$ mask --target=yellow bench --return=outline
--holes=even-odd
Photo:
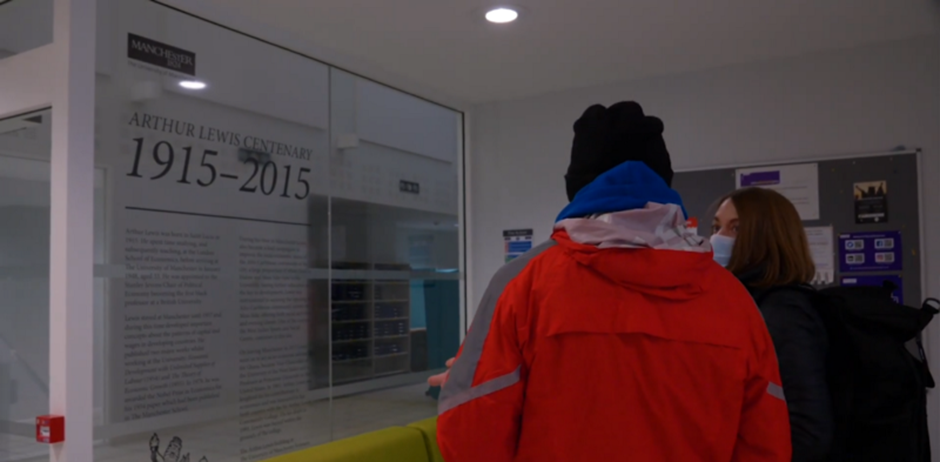
[[[437,417],[414,423],[408,426],[410,428],[416,429],[422,434],[427,450],[430,462],[445,462],[437,444],[437,430],[436,432]]]
[[[398,427],[390,428],[353,437],[314,447],[288,454],[272,459],[266,462],[430,462],[428,448],[420,430],[414,428]]]

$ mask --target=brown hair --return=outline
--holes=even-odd
[[[748,188],[735,191],[721,199],[720,204],[729,199],[737,211],[739,222],[737,236],[728,269],[737,276],[753,271],[762,270],[760,278],[751,284],[762,288],[811,282],[815,275],[815,267],[801,219],[796,209],[788,199],[775,191],[761,188]]]

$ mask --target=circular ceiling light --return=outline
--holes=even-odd
[[[490,22],[500,24],[510,23],[518,19],[519,15],[518,11],[514,9],[505,7],[500,7],[489,10],[485,15],[485,18]]]
[[[179,82],[179,85],[183,88],[191,90],[200,90],[205,89],[207,85],[203,82],[199,81],[184,80]]]

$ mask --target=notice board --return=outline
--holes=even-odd
[[[804,227],[831,227],[834,234],[834,284],[853,285],[870,285],[886,279],[902,285],[897,297],[908,305],[919,306],[922,299],[921,274],[921,235],[919,185],[919,150],[857,157],[760,165],[768,169],[799,165],[816,164],[818,173],[818,219],[804,220]],[[700,235],[710,236],[711,224],[719,198],[734,190],[741,182],[737,175],[746,170],[755,170],[749,164],[734,167],[676,172],[672,186],[681,194],[690,217],[698,218]]]

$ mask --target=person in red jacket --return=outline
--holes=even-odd
[[[751,296],[736,278],[713,261],[709,242],[685,227],[686,219],[680,196],[670,188],[672,170],[659,119],[645,115],[638,103],[626,102],[609,107],[592,105],[576,123],[571,162],[566,179],[570,203],[559,215],[551,240],[507,264],[493,278],[439,396],[438,443],[446,462],[634,461],[639,462],[789,462],[791,456],[789,420],[772,342]]]

